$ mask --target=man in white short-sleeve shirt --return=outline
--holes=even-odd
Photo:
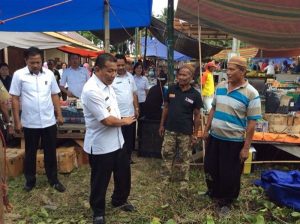
[[[35,187],[36,181],[36,154],[40,139],[42,143],[42,148],[44,149],[45,165],[46,174],[50,185],[60,192],[65,192],[65,187],[58,181],[57,174],[56,145],[56,136],[57,130],[56,125],[56,121],[54,113],[54,107],[57,114],[57,121],[59,124],[63,124],[63,119],[60,107],[58,94],[60,90],[58,86],[53,72],[45,68],[42,68],[42,51],[35,47],[31,47],[25,51],[24,55],[27,66],[19,70],[14,73],[11,85],[10,92],[12,96],[12,106],[14,119],[15,131],[19,134],[23,127],[25,142],[25,150],[24,173],[26,181],[24,188],[25,191],[30,191]],[[20,120],[20,108],[22,112]],[[22,106],[20,107],[20,100]]]
[[[89,73],[87,69],[83,67],[80,67],[80,60],[79,56],[75,54],[71,54],[69,57],[69,63],[70,67],[64,70],[60,82],[60,88],[62,92],[66,93],[68,97],[73,97],[80,98],[82,91],[84,85],[90,77]],[[68,89],[65,88],[66,84],[68,85]]]
[[[89,155],[89,161],[91,168],[91,183],[90,204],[93,211],[93,224],[101,224],[105,223],[105,196],[112,172],[114,177],[114,189],[112,197],[112,206],[119,207],[125,211],[133,211],[134,207],[128,203],[127,199],[130,193],[131,181],[131,177],[129,159],[127,152],[123,147],[124,141],[120,127],[125,125],[129,125],[136,121],[133,116],[121,118],[120,112],[118,106],[115,93],[111,85],[116,75],[116,58],[110,54],[102,54],[96,59],[94,70],[95,72],[85,85],[83,89],[81,97],[85,119],[86,131],[84,142],[84,149]]]
[[[126,57],[120,53],[115,56],[117,59],[117,75],[115,79],[112,84],[112,86],[116,94],[119,110],[120,108],[121,117],[126,117],[135,116],[137,120],[139,116],[139,109],[137,93],[137,88],[132,74],[128,73],[125,68],[126,62]],[[127,152],[131,159],[132,150],[134,150],[135,146],[136,123],[126,126],[122,126],[122,131],[124,138],[125,143],[124,146],[126,148]]]

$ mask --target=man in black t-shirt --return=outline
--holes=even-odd
[[[180,190],[186,191],[188,189],[189,171],[189,163],[191,155],[191,146],[197,141],[197,137],[200,120],[200,109],[203,105],[200,94],[190,84],[193,78],[194,69],[191,65],[185,64],[179,70],[176,77],[177,79],[177,84],[169,87],[166,97],[162,114],[159,131],[160,135],[164,136],[164,140],[162,150],[164,182],[167,183],[175,180],[180,182]]]

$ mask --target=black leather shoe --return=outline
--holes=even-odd
[[[57,182],[57,183],[52,185],[53,188],[59,192],[65,192],[66,188],[59,182]]]
[[[24,191],[29,192],[36,186],[34,185],[29,185],[25,184],[23,188]]]
[[[105,224],[105,220],[104,216],[97,216],[93,217],[93,224]]]
[[[131,204],[127,202],[126,203],[119,205],[114,205],[113,203],[113,207],[117,207],[122,210],[126,212],[132,212],[136,210],[134,206]]]

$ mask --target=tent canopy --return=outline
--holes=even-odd
[[[104,29],[104,0],[90,0],[86,1],[82,0],[49,0],[45,1],[37,0],[0,0],[0,31],[28,31],[32,32],[49,31],[72,31],[95,30],[99,30]],[[148,26],[151,20],[152,0],[110,0],[110,28],[114,29],[126,27],[133,27]]]
[[[185,34],[175,29],[174,30],[174,48],[175,50],[188,56],[194,58],[199,58],[199,44],[198,40],[188,36]],[[152,18],[150,29],[151,33],[161,42],[163,43],[167,41],[167,28],[165,23],[153,17]],[[212,56],[216,54],[222,50],[223,48],[221,47],[209,45],[205,43],[201,43],[201,53],[203,58]]]
[[[77,47],[67,46],[61,46],[63,47],[59,47],[58,49],[66,53],[76,54],[81,56],[84,57],[97,57],[99,55],[104,53],[105,52],[104,50],[98,51],[89,50]]]
[[[201,24],[226,32],[241,40],[251,43],[257,47],[264,49],[289,49],[300,48],[300,1],[292,0],[286,0],[282,1],[274,0],[254,0],[250,1],[240,0],[179,0],[176,13],[176,17],[194,24],[198,24],[198,6],[199,8],[199,20]]]
[[[146,56],[149,57],[158,57],[158,58],[166,60],[167,58],[167,48],[166,46],[156,39],[147,38],[147,47]],[[177,61],[184,61],[191,60],[191,58],[187,56],[176,51],[174,51],[174,60]],[[141,38],[141,50],[142,54],[144,54],[145,38]]]
[[[42,33],[30,32],[0,32],[0,49],[10,46],[12,46],[20,48],[28,48],[32,46],[39,47],[37,48],[43,49],[47,49],[56,48],[62,46],[71,44],[69,42],[60,40],[58,39]]]

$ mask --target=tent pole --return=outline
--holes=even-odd
[[[199,15],[200,11],[199,7],[200,3],[199,0],[198,1],[198,35],[199,59],[199,66],[200,78],[199,76],[200,91],[202,99],[203,99],[202,92],[202,60],[201,43],[201,28]],[[201,131],[203,134],[204,130],[204,120],[205,122],[204,116],[204,112],[202,108],[201,111]],[[202,138],[203,155],[203,161],[204,163],[205,151],[205,142]]]
[[[145,36],[144,51],[143,64],[144,70],[146,66],[146,61],[147,47],[147,39],[148,33],[148,29],[146,26],[145,31]]]
[[[105,6],[104,15],[104,19],[105,35],[105,44],[104,42],[105,48],[105,52],[108,53],[110,52],[110,32],[109,15],[109,0],[104,0],[104,8]]]
[[[167,54],[168,66],[168,85],[173,84],[174,80],[174,23],[174,0],[168,0],[167,17],[167,48],[168,56]]]
[[[139,44],[139,37],[138,39],[139,32],[139,28],[135,28],[135,58],[134,62],[136,63],[138,60],[138,54],[139,50],[138,52]]]

